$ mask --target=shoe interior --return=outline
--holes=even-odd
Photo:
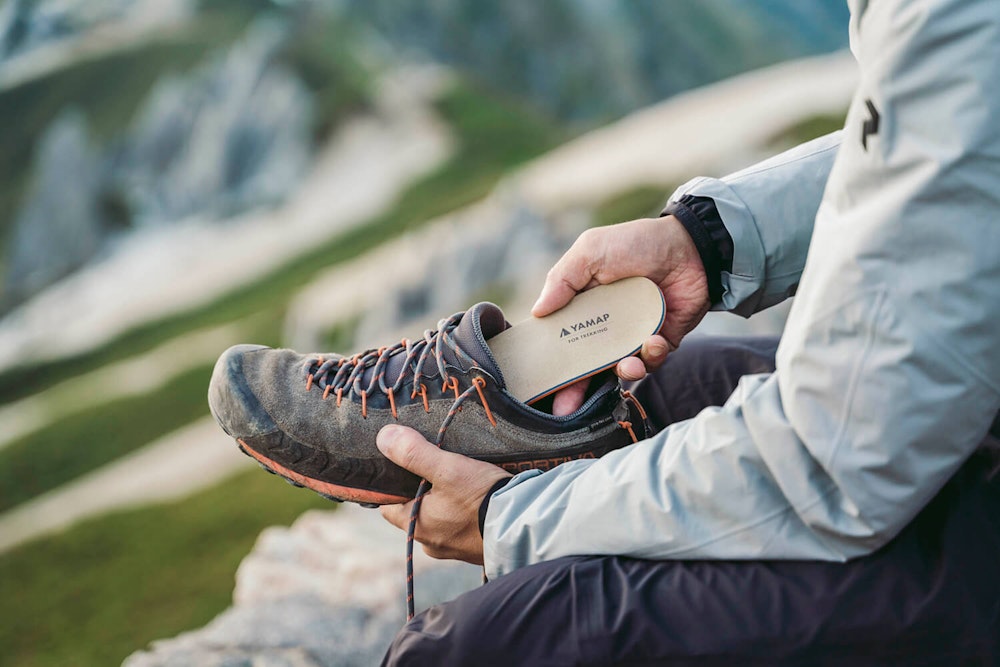
[[[611,368],[581,381],[588,382],[587,391],[583,400],[583,405],[591,398],[608,384],[617,382],[617,378]],[[552,414],[553,404],[555,394],[552,394],[530,404],[531,408],[547,414]]]

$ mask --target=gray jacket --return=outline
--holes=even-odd
[[[652,438],[598,460],[568,463],[546,473],[525,472],[492,497],[484,529],[486,572],[493,577],[535,562],[567,555],[618,554],[657,559],[846,559],[866,554],[888,541],[912,519],[980,443],[1000,405],[1000,1],[988,0],[852,0],[851,41],[862,75],[843,130],[723,179],[695,179],[675,192],[713,198],[736,247],[732,271],[723,276],[724,308],[747,316],[798,292],[781,341],[775,373],[744,377],[727,404],[672,426]],[[869,101],[880,118],[876,132]]]

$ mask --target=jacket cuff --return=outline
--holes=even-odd
[[[691,237],[701,258],[707,278],[709,297],[712,304],[721,302],[723,293],[722,272],[732,272],[734,249],[733,241],[721,218],[713,199],[691,195],[684,195],[678,200],[669,202],[660,216],[672,215],[679,220]]]
[[[484,533],[485,521],[490,500],[494,493],[505,487],[512,477],[504,477],[496,481],[485,495],[480,505],[478,515],[478,525],[480,534],[482,537]]]

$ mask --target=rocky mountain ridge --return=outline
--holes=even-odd
[[[169,75],[157,82],[138,111],[132,125],[110,143],[102,144],[93,138],[84,115],[71,107],[58,116],[41,138],[34,166],[34,185],[13,225],[8,247],[0,308],[21,302],[87,263],[116,236],[138,228],[174,223],[193,216],[223,219],[245,210],[279,203],[301,180],[312,160],[312,98],[296,74],[275,62],[274,54],[288,36],[281,24],[261,20],[251,26],[244,38],[227,51],[215,54],[187,76]]]
[[[275,57],[305,21],[340,26],[327,38],[378,67],[418,59],[444,63],[578,127],[585,128],[690,88],[787,58],[830,50],[846,44],[846,10],[840,0],[819,0],[808,5],[789,0],[746,3],[735,0],[687,0],[665,4],[651,1],[606,3],[583,0],[489,3],[461,0],[435,2],[358,0],[232,3],[221,0],[175,0],[160,4],[142,0],[35,0],[8,0],[0,5],[0,68],[46,48],[110,31],[148,30],[150,25],[174,26],[180,17],[195,25],[206,12],[258,16],[244,36],[229,48],[223,46],[186,75],[166,72],[131,112],[131,122],[110,138],[97,136],[92,118],[68,105],[37,138],[27,183],[12,221],[1,220],[0,315],[83,266],[112,252],[114,239],[149,224],[176,224],[190,217],[222,221],[237,213],[282,201],[305,172],[317,149],[314,126],[340,122],[326,117],[305,79],[315,76],[314,66],[292,69]]]

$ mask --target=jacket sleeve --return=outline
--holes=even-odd
[[[774,305],[795,294],[806,258],[815,219],[843,133],[838,131],[801,145],[772,158],[721,179],[701,177],[682,185],[670,198],[673,202],[687,195],[712,199],[733,242],[732,269],[721,272],[722,300],[713,308],[731,311],[747,317],[758,311]]]
[[[867,4],[860,33],[858,12],[852,16],[852,37],[861,68],[861,82],[849,112],[844,136],[819,206],[798,293],[779,349],[775,373],[746,376],[726,404],[671,426],[650,439],[597,460],[568,463],[543,474],[523,473],[492,497],[483,530],[487,573],[494,577],[521,566],[566,555],[618,554],[649,558],[786,559],[842,560],[868,553],[892,538],[930,499],[982,440],[1000,403],[1000,89],[1000,4],[993,0],[886,0]],[[769,274],[796,273],[779,250],[791,236],[769,241],[770,225],[750,224],[743,231],[761,239],[750,264],[766,269],[746,289],[763,293],[757,303],[782,290]],[[732,214],[759,220],[767,204],[722,181],[717,194],[738,191],[739,197],[716,199]]]

